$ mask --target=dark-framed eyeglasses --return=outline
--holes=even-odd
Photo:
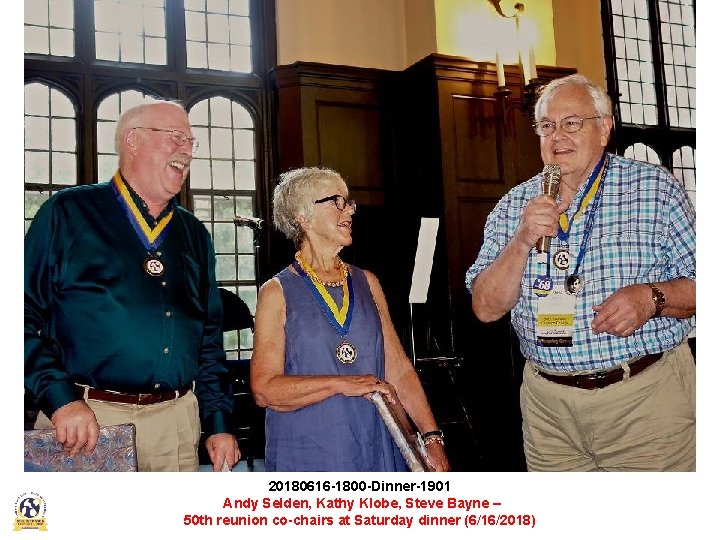
[[[533,128],[536,134],[542,137],[551,135],[555,132],[558,125],[564,132],[569,133],[577,132],[582,129],[584,120],[589,119],[598,119],[602,117],[599,115],[588,117],[581,117],[573,115],[562,119],[556,125],[556,122],[547,120],[542,120],[534,123]]]
[[[324,203],[329,201],[333,201],[335,205],[338,210],[343,211],[349,205],[354,213],[357,207],[357,204],[354,200],[345,198],[343,195],[336,194],[313,201],[316,204]]]
[[[175,130],[141,126],[137,126],[131,129],[144,129],[168,134],[173,142],[179,146],[183,146],[188,140],[191,144],[193,152],[198,149],[199,143],[195,137],[190,137],[180,130]]]

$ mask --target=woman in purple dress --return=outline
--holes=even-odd
[[[418,377],[400,342],[392,324],[385,298],[377,278],[370,272],[344,263],[338,255],[342,248],[351,244],[352,219],[356,206],[348,197],[348,186],[339,174],[329,169],[308,168],[289,171],[281,176],[273,198],[275,226],[295,243],[298,250],[293,263],[265,283],[259,291],[251,371],[251,383],[256,402],[267,409],[265,465],[267,471],[407,471],[404,459],[372,402],[366,398],[375,392],[397,396],[424,437],[429,464],[437,471],[449,470],[442,435],[434,419]]]

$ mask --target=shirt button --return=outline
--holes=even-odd
[[[157,251],[156,255],[159,257],[162,256],[162,252],[161,251]]]
[[[166,311],[166,314],[165,312],[166,317],[171,317],[172,313],[171,311]]]
[[[167,284],[166,281],[162,281],[161,284],[164,288]]]
[[[167,347],[166,347],[163,349],[163,353],[166,354],[170,353],[169,352],[169,348]]]
[[[160,384],[158,383],[157,382],[154,386],[156,389],[160,387]]]

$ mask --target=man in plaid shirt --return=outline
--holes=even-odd
[[[695,212],[682,186],[665,168],[607,153],[605,149],[613,126],[612,104],[605,91],[579,74],[552,81],[545,89],[535,107],[535,124],[544,163],[561,167],[558,197],[541,194],[541,174],[512,189],[499,202],[486,222],[483,246],[465,278],[475,314],[483,322],[498,320],[509,311],[526,363],[520,397],[527,470],[570,471],[611,470],[695,470],[695,363],[686,340],[695,323]],[[540,238],[551,237],[549,251],[539,251]]]

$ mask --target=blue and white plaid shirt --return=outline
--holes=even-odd
[[[665,317],[653,318],[628,337],[592,333],[593,306],[601,303],[612,293],[625,286],[637,283],[661,282],[684,277],[696,280],[696,250],[695,211],[680,182],[662,167],[610,154],[602,193],[585,257],[578,273],[585,279],[585,288],[578,296],[572,347],[544,347],[536,345],[536,320],[538,297],[531,292],[533,280],[546,273],[546,262],[537,263],[534,250],[530,255],[522,281],[520,299],[511,312],[512,324],[518,334],[523,355],[542,368],[553,371],[597,371],[611,368],[633,357],[666,351],[681,343],[695,325],[695,318],[681,319]],[[540,194],[541,174],[514,188],[503,197],[488,217],[484,232],[484,241],[477,258],[466,274],[466,286],[471,292],[474,278],[494,261],[515,233],[527,203]],[[575,219],[569,235],[570,271],[574,270],[588,211]],[[551,277],[556,286],[563,284],[567,274],[551,265]],[[584,188],[583,184],[568,211],[570,217],[578,207]],[[553,238],[550,252],[554,253],[560,246],[560,240]]]

